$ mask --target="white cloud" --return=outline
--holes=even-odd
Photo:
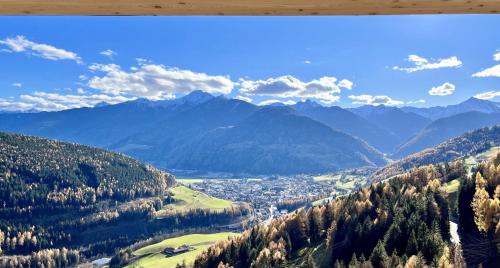
[[[432,61],[417,55],[409,55],[406,60],[415,65],[411,67],[404,67],[394,66],[393,69],[396,70],[404,71],[408,73],[429,69],[450,68],[457,68],[462,66],[462,62],[455,56],[443,59],[439,59]]]
[[[18,82],[14,82],[16,83],[12,83],[12,86],[20,88],[22,87],[22,83]]]
[[[244,96],[239,95],[233,98],[236,99],[244,101],[250,103],[252,103],[253,100],[251,98]]]
[[[62,95],[57,93],[37,92],[32,93],[34,94],[20,95],[20,101],[4,101],[0,106],[0,110],[19,111],[33,110],[46,111],[53,111],[85,107],[92,107],[99,103],[104,102],[114,104],[132,100],[135,99],[121,96],[111,96],[102,94],[84,95]]]
[[[500,77],[500,64],[494,66],[483,70],[472,75],[474,77]]]
[[[85,75],[79,75],[79,77],[78,77],[80,81],[84,81],[88,80],[88,77]]]
[[[78,94],[85,94],[86,93],[84,89],[80,88],[78,88],[77,91]]]
[[[354,83],[346,79],[342,79],[338,84],[339,87],[349,89],[347,90],[351,90],[354,84]]]
[[[101,51],[99,54],[109,58],[109,59],[113,59],[113,58],[117,53],[110,49],[106,49],[108,50]]]
[[[498,51],[493,55],[493,59],[496,61],[500,61],[500,51]]]
[[[474,96],[474,97],[478,99],[489,100],[498,97],[500,97],[500,90],[496,91],[489,91],[481,93],[478,94]]]
[[[481,71],[477,72],[472,75],[474,77],[500,77],[500,64],[487,68]],[[500,61],[500,51],[498,51],[493,55],[493,59],[496,61]]]
[[[409,105],[416,104],[423,104],[427,102],[423,99],[419,99],[421,100],[409,101],[405,103]]]
[[[16,102],[11,100],[1,99],[0,97],[0,111],[12,111],[10,112],[19,111],[27,111],[33,108],[32,104],[30,104],[22,102]]]
[[[404,103],[403,101],[395,100],[388,96],[382,95],[375,96],[369,95],[363,94],[365,95],[350,95],[349,98],[353,100],[353,104],[371,105],[376,106],[380,105],[393,106],[403,105]]]
[[[232,90],[235,84],[226,76],[213,76],[203,73],[198,73],[188,70],[168,67],[161,65],[148,63],[148,61],[141,60],[138,66],[128,72],[122,69],[119,65],[113,64],[93,64],[89,67],[92,72],[97,73],[103,73],[103,76],[95,76],[89,79],[88,84],[89,87],[113,95],[128,95],[153,99],[167,99],[175,97],[175,94],[186,94],[195,90],[200,90],[214,94],[229,94]]]
[[[285,101],[281,100],[274,99],[270,99],[268,100],[264,100],[257,104],[260,106],[264,106],[279,103],[286,105],[293,105],[297,103],[296,101],[290,100]]]
[[[453,94],[455,90],[455,85],[452,84],[448,82],[445,82],[445,83],[439,86],[433,87],[428,91],[429,95],[436,96],[445,96]]]
[[[307,60],[306,61],[305,59],[304,64],[311,64],[311,61]]]
[[[289,98],[293,97],[300,98],[311,98],[319,100],[326,103],[332,103],[338,101],[339,97],[337,94],[341,92],[341,88],[352,88],[352,82],[345,79],[337,83],[337,78],[333,77],[325,77],[307,82],[304,82],[290,75],[283,76],[274,78],[270,78],[266,80],[256,80],[256,81],[240,79],[240,92],[247,95],[251,95],[270,96],[282,98]]]
[[[78,63],[82,63],[82,60],[76,53],[62,49],[46,44],[32,42],[25,37],[20,35],[12,38],[7,38],[0,40],[0,44],[6,46],[8,51],[11,52],[21,53],[22,52],[38,57],[51,60],[72,60]]]

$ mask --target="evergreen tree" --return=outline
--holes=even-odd
[[[379,241],[375,247],[370,257],[370,261],[371,261],[374,267],[385,267],[385,264],[384,264],[388,257],[383,243],[380,239]]]
[[[354,253],[351,258],[351,261],[349,263],[349,268],[356,268],[360,266],[358,265],[360,265],[358,261],[355,253]]]

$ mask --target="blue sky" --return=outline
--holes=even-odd
[[[54,110],[93,105],[101,101],[114,103],[140,97],[163,99],[178,97],[196,89],[250,100],[255,104],[274,101],[291,102],[309,98],[325,104],[347,107],[368,104],[430,106],[454,104],[473,96],[500,101],[500,32],[494,28],[500,24],[500,15],[441,15],[437,16],[367,16],[345,17],[0,17],[0,110],[25,110],[29,109]]]

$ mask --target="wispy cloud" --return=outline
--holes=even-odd
[[[99,54],[106,57],[110,59],[114,59],[113,58],[117,53],[110,49],[106,49],[106,50],[100,52]]]
[[[445,96],[453,94],[455,90],[455,85],[452,84],[448,82],[446,82],[441,85],[434,87],[433,87],[428,91],[429,95],[436,96]]]
[[[264,100],[257,104],[260,106],[264,106],[279,103],[286,105],[293,105],[297,103],[296,101],[290,100],[284,100],[271,99],[267,100]]]
[[[234,99],[236,99],[244,101],[250,103],[252,103],[253,100],[250,98],[245,96],[237,95],[239,96],[235,96]]]
[[[380,105],[391,106],[396,106],[406,104],[402,101],[393,99],[391,97],[384,95],[380,95],[376,96],[364,94],[362,95],[351,95],[350,94],[349,99],[353,100],[352,104],[371,105],[376,106]]]
[[[51,45],[40,43],[36,43],[27,39],[26,37],[19,35],[12,38],[7,38],[0,40],[0,44],[1,44],[8,48],[2,49],[9,52],[24,53],[38,57],[51,60],[70,60],[74,61],[78,63],[82,63],[82,59],[76,53],[59,48],[55,47]]]
[[[20,88],[24,85],[21,84],[23,83],[17,82],[10,84],[14,87],[16,87]]]
[[[308,60],[306,60],[302,63],[307,64],[311,64],[312,62]]]
[[[113,64],[93,64],[89,67],[91,71],[98,74],[88,80],[88,86],[107,94],[118,95],[127,95],[152,99],[167,99],[174,98],[176,93],[185,94],[195,90],[201,90],[209,93],[222,94],[229,94],[232,90],[235,84],[226,76],[216,76],[175,68],[167,67],[163,65],[147,63],[141,62],[136,66],[132,67],[130,72],[123,70],[119,65]]]
[[[405,103],[408,105],[423,104],[427,103],[426,102],[426,100],[422,99],[418,99],[420,100],[408,101]]]
[[[474,97],[478,99],[489,100],[498,97],[500,97],[500,90],[496,90],[498,91],[489,91],[481,93],[478,94],[474,96]]]
[[[135,98],[129,98],[121,96],[111,96],[102,94],[82,95],[64,95],[56,93],[40,92],[35,92],[32,94],[21,95],[18,100],[10,100],[0,99],[0,110],[11,111],[26,111],[30,110],[45,111],[55,111],[75,108],[88,107],[92,107],[99,103],[104,102],[111,104],[120,103],[126,101],[132,100]]]
[[[33,109],[33,105],[31,104],[18,101],[9,100],[0,98],[0,111],[8,111],[12,112],[17,111],[27,111]]]
[[[241,79],[240,82],[240,92],[247,95],[269,96],[283,98],[310,98],[319,100],[326,103],[332,103],[338,101],[339,97],[337,94],[341,93],[341,88],[351,89],[354,84],[350,81],[345,79],[338,82],[337,78],[333,77],[324,77],[306,82],[304,82],[290,75],[289,75],[272,78],[265,80],[255,80],[257,81]]]
[[[455,56],[443,59],[431,60],[413,54],[408,56],[406,60],[414,66],[408,67],[393,66],[393,69],[408,72],[406,73],[411,73],[415,72],[429,69],[452,68],[457,68],[462,66],[462,62]]]
[[[498,64],[491,67],[485,69],[481,71],[477,72],[472,75],[474,77],[500,77],[500,64]],[[493,59],[496,61],[500,61],[500,52],[496,52],[493,56]]]

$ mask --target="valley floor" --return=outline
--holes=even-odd
[[[210,196],[235,202],[245,202],[251,205],[253,209],[255,218],[255,223],[263,222],[301,207],[315,205],[328,198],[347,194],[354,190],[366,185],[368,176],[370,171],[362,168],[357,170],[346,170],[333,173],[316,175],[274,176],[258,178],[232,178],[220,179],[192,178],[178,180],[182,183],[197,191],[205,193]]]

